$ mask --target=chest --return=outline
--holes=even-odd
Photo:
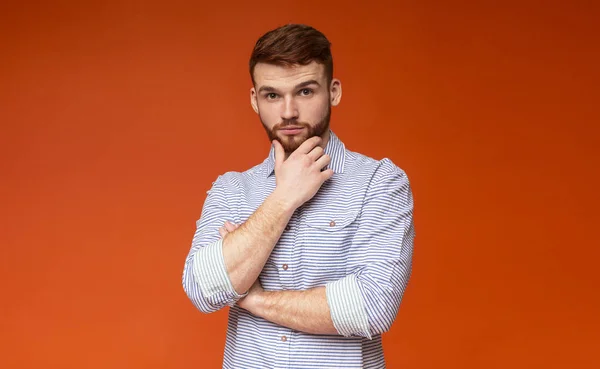
[[[330,281],[336,280],[345,276],[348,256],[352,249],[353,240],[357,235],[360,219],[360,213],[364,196],[364,186],[350,184],[342,179],[332,179],[322,186],[315,196],[295,211],[269,258],[261,275],[261,283],[266,290],[293,289],[305,289],[323,285]],[[239,219],[243,223],[260,206],[275,187],[275,180],[266,183],[263,191],[247,192],[241,199]]]

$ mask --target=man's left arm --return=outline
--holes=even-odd
[[[338,334],[332,320],[326,294],[326,287],[319,287],[301,291],[290,290],[280,291],[264,291],[257,280],[257,281],[250,290],[247,296],[236,303],[241,307],[255,315],[282,326],[307,333],[316,334]]]
[[[406,174],[389,160],[385,158],[374,177],[366,196],[359,227],[349,257],[349,273],[346,277],[323,286],[303,291],[264,291],[257,282],[246,297],[237,304],[255,315],[277,324],[299,331],[315,334],[338,334],[346,336],[359,336],[371,338],[389,330],[397,314],[400,303],[412,271],[412,257],[414,233],[412,192]]]

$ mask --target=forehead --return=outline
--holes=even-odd
[[[283,66],[263,63],[259,63],[255,66],[254,73],[254,78],[257,89],[265,85],[271,86],[277,88],[282,88],[291,87],[308,80],[315,80],[325,85],[325,66],[314,61],[306,65]]]

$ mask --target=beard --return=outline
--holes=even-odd
[[[261,118],[261,122],[271,142],[276,139],[282,146],[287,155],[294,152],[299,146],[309,138],[317,136],[322,137],[329,128],[331,113],[331,105],[329,105],[326,114],[315,126],[305,122],[301,122],[296,119],[285,119],[281,122],[277,124],[270,130]],[[278,131],[288,126],[299,126],[304,127],[304,130],[300,133],[296,135],[285,135],[279,136]]]

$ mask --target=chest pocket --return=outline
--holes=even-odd
[[[306,288],[322,285],[330,281],[336,280],[345,276],[348,257],[352,247],[352,240],[358,228],[358,219],[359,209],[355,210],[331,211],[321,211],[307,212],[304,217],[302,232],[301,262],[303,274],[303,280],[308,282]]]

